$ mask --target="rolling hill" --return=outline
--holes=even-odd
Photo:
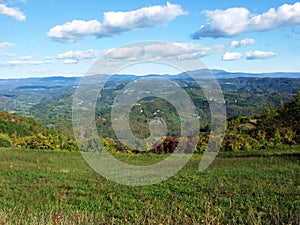
[[[35,122],[33,118],[19,116],[14,114],[10,114],[5,112],[0,112],[0,147],[8,147],[21,148],[38,149],[61,150],[77,150],[76,143],[72,137],[62,133],[56,130],[45,127]]]

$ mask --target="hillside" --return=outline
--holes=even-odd
[[[273,102],[274,105],[278,105],[279,100],[289,100],[291,94],[295,94],[300,87],[300,73],[280,73],[262,74],[240,73],[231,73],[224,71],[212,70],[218,80],[226,98],[228,98],[228,109],[229,117],[244,115],[250,115],[254,113],[260,112],[267,106],[264,102]],[[0,79],[0,111],[12,112],[22,115],[32,115],[36,118],[40,118],[39,122],[43,122],[43,118],[36,117],[31,111],[31,107],[38,106],[32,110],[34,111],[38,110],[39,104],[47,102],[65,95],[73,95],[77,86],[80,81],[79,77],[68,78],[64,77],[48,77],[44,78],[5,79]],[[128,75],[116,75],[109,78],[111,79],[106,83],[107,93],[109,95],[107,100],[111,99],[117,91],[121,89],[130,82],[142,78],[138,76]],[[179,74],[177,75],[166,75],[160,76],[174,81],[181,85],[184,89],[198,88],[195,81],[185,74]],[[193,76],[199,79],[203,78],[203,71],[192,71]],[[104,75],[99,75],[94,77],[97,81],[104,80],[108,77]],[[250,107],[245,108],[244,103],[249,101]],[[151,77],[156,77],[159,75],[151,75]],[[255,98],[255,101],[250,101]]]
[[[61,150],[77,150],[76,144],[74,140],[70,137],[56,130],[51,129],[43,126],[35,122],[34,118],[29,118],[7,113],[5,112],[0,112],[0,147],[10,147],[21,148],[38,149]]]
[[[293,117],[295,109],[290,108],[297,90],[300,89],[300,79],[290,78],[284,78],[252,77],[248,74],[237,74],[232,78],[228,78],[227,73],[220,71],[214,71],[219,73],[219,82],[223,92],[229,121],[227,133],[223,148],[226,151],[235,151],[268,148],[274,146],[284,146],[300,142],[294,135],[298,135],[296,128],[300,119]],[[65,140],[73,140],[68,136],[72,134],[72,112],[73,96],[76,89],[76,83],[80,79],[55,78],[6,80],[7,87],[16,88],[12,90],[3,90],[0,84],[0,111],[14,111],[22,115],[29,115],[33,118],[27,118],[1,113],[1,141],[0,146],[4,146],[49,149],[67,149]],[[130,125],[134,134],[140,138],[147,137],[149,133],[148,122],[155,117],[160,117],[164,119],[168,128],[167,139],[170,146],[176,144],[176,139],[180,132],[180,119],[175,109],[168,102],[158,98],[151,99],[140,100],[132,110],[130,116]],[[96,124],[101,137],[108,140],[108,144],[112,145],[113,149],[123,150],[124,146],[112,142],[115,138],[112,128],[110,115],[112,106],[117,95],[128,83],[139,77],[127,75],[115,75],[106,84],[97,103],[96,112]],[[191,97],[198,111],[200,118],[201,130],[197,151],[202,152],[205,148],[209,132],[209,123],[210,119],[209,106],[205,96],[195,81],[180,75],[169,77],[179,84]],[[267,116],[271,111],[274,115],[271,122]],[[7,121],[5,117],[14,118]],[[156,149],[155,152],[166,151]],[[290,103],[283,106],[282,102]],[[293,141],[287,141],[291,136]],[[76,148],[74,143],[71,149]],[[33,122],[35,127],[31,128]],[[275,130],[277,133],[270,132]]]
[[[282,103],[279,107],[276,108],[271,104],[263,113],[246,117],[238,117],[233,119],[228,122],[228,129],[223,146],[224,150],[233,151],[259,149],[264,149],[276,147],[280,148],[297,144],[298,146],[300,143],[300,89],[292,100],[286,103]]]
[[[263,78],[241,77],[239,78],[233,78],[219,79],[220,85],[223,91],[226,102],[227,114],[228,118],[233,118],[239,116],[247,116],[261,113],[269,104],[273,104],[276,108],[282,102],[289,102],[300,87],[300,79],[284,78]],[[30,106],[20,98],[16,92],[21,90],[15,90],[14,97],[6,97],[6,99],[17,100],[23,101],[24,106],[20,113],[32,116],[41,124],[52,127],[64,132],[68,132],[71,127],[71,123],[73,96],[75,89],[70,87],[66,87],[62,89],[56,89],[55,94],[48,90],[48,96],[44,96],[34,103],[31,101]],[[111,128],[106,124],[110,124],[110,110],[115,98],[119,92],[134,76],[123,76],[120,75],[112,77],[103,90],[102,89],[101,97],[98,102],[97,111],[97,117],[102,119],[97,121],[100,133],[104,136],[111,136]],[[191,97],[202,118],[201,124],[204,126],[208,123],[209,111],[208,104],[203,93],[195,81],[188,79],[177,79],[175,75],[174,78],[179,85],[181,85]],[[142,114],[144,115],[136,114],[133,109],[133,118],[140,116],[144,117],[139,120],[145,120],[154,113],[152,109],[159,105],[167,110],[164,114],[169,118],[177,117],[165,102],[157,104],[156,103]],[[34,99],[37,94],[35,92],[33,98],[30,97],[26,99]],[[23,90],[21,96],[25,96],[25,90]],[[30,89],[26,92],[31,97]],[[45,90],[43,90],[42,94],[45,94]],[[144,127],[140,123],[139,127]]]
[[[282,102],[280,106],[275,107],[271,104],[261,113],[248,116],[240,116],[232,118],[228,120],[226,133],[221,150],[222,151],[246,151],[270,149],[277,148],[281,149],[300,144],[300,89],[291,101],[284,103]],[[174,151],[179,141],[179,137],[174,132],[173,135],[166,136],[163,143],[153,149],[149,150],[154,153],[169,153]],[[197,146],[195,150],[196,153],[202,153],[206,148],[210,131],[210,126],[208,125],[200,130],[200,133]],[[118,142],[111,139],[106,138],[106,144],[112,147],[111,149],[117,151],[130,151],[130,150]],[[137,126],[141,129],[141,126]]]

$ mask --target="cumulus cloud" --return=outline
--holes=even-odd
[[[15,8],[7,7],[6,5],[2,4],[0,4],[0,14],[10,17],[11,17],[19,21],[25,21],[26,19],[26,17],[22,11],[18,8],[14,7]]]
[[[248,45],[255,44],[255,40],[253,39],[244,39],[240,41],[234,40],[230,43],[230,46],[233,47],[237,48],[243,46]]]
[[[134,11],[124,12],[108,12],[104,13],[104,19],[103,23],[104,33],[111,34],[118,33],[135,29],[140,28],[153,27],[159,24],[166,24],[170,21],[180,15],[186,14],[186,12],[182,9],[180,5],[174,4],[167,2],[166,6],[158,6],[160,5],[149,7],[145,7]]]
[[[63,42],[74,42],[81,39],[86,36],[98,34],[101,30],[101,25],[99,21],[95,20],[86,21],[80,20],[73,20],[62,25],[58,25],[52,28],[47,32],[47,36],[51,38],[56,41]]]
[[[293,4],[284,4],[276,9],[271,7],[268,11],[261,14],[256,14],[250,13],[248,9],[244,8],[229,8],[225,10],[208,10],[204,11],[205,15],[209,18],[209,22],[201,26],[199,30],[190,36],[194,39],[199,39],[202,37],[211,37],[215,38],[224,37],[232,37],[237,36],[241,34],[252,32],[258,32],[274,30],[279,28],[300,25],[300,2],[297,2]]]
[[[73,50],[64,53],[58,54],[56,57],[57,59],[64,60],[64,64],[75,64],[83,60],[95,59],[96,58],[101,55],[103,51],[99,51],[91,49],[83,51],[71,51]]]
[[[240,59],[242,56],[242,54],[238,52],[225,52],[225,53],[222,58],[223,61],[232,61]]]
[[[277,53],[269,51],[268,52],[264,51],[261,51],[257,50],[255,51],[250,51],[246,52],[246,58],[247,60],[264,59],[271,58],[277,56]]]
[[[158,5],[155,6],[145,7],[135,10],[126,12],[105,12],[103,15],[103,22],[99,22],[98,20],[92,20],[88,21],[80,20],[74,20],[61,25],[57,25],[52,28],[47,32],[47,36],[51,38],[56,41],[63,42],[74,42],[86,36],[94,35],[99,38],[107,36],[110,36],[137,29],[148,28],[153,27],[157,25],[166,24],[177,17],[177,16],[187,14],[180,5],[167,2],[166,6],[162,6]]]

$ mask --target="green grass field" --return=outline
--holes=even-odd
[[[80,153],[72,152],[2,149],[0,151],[0,224],[300,224],[300,147],[283,151],[276,150],[265,152],[243,153],[221,153],[204,173],[197,170],[201,155],[194,155],[188,164],[178,173],[166,181],[151,186],[135,187],[124,186],[111,182],[94,172],[83,159]],[[153,162],[166,156],[163,155],[143,154],[129,155],[124,153],[116,155],[120,160],[139,164]]]

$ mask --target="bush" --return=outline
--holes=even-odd
[[[2,147],[6,148],[11,147],[11,145],[10,141],[3,137],[0,137],[0,147]]]

